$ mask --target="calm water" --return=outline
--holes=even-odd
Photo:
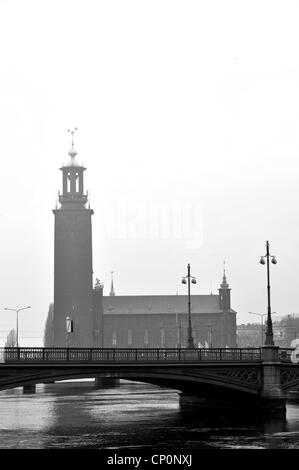
[[[170,450],[178,449],[227,448],[271,448],[299,448],[299,404],[288,404],[286,421],[275,421],[263,422],[253,418],[235,419],[224,417],[207,417],[203,416],[191,417],[180,412],[178,394],[172,391],[145,384],[122,381],[119,387],[96,390],[90,382],[70,384],[66,383],[38,385],[36,395],[23,395],[21,388],[0,392],[0,448],[54,448],[145,449],[159,447]]]

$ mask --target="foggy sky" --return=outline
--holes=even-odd
[[[191,288],[194,293],[217,293],[225,259],[227,279],[232,289],[232,306],[238,313],[238,322],[257,321],[248,311],[266,313],[266,268],[258,263],[260,255],[265,255],[265,241],[269,240],[272,254],[277,256],[278,264],[271,269],[272,308],[281,315],[298,312],[299,244],[298,203],[299,108],[298,3],[294,1],[245,1],[107,0],[11,1],[0,0],[0,103],[1,187],[0,344],[15,325],[15,315],[2,309],[31,305],[31,309],[20,313],[20,345],[40,345],[49,303],[53,300],[54,209],[57,190],[61,188],[61,164],[69,160],[70,137],[65,130],[75,125],[79,129],[74,141],[78,151],[77,162],[86,164],[85,188],[90,190],[90,202],[93,209],[93,271],[105,284],[105,293],[109,293],[110,271],[114,271],[115,294],[186,294],[186,287],[179,283],[189,264],[199,283]]]

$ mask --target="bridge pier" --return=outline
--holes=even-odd
[[[262,348],[262,389],[260,397],[261,401],[261,409],[265,415],[276,417],[286,417],[286,397],[281,388],[280,369],[279,352],[279,348],[275,346],[266,346]]]
[[[95,377],[95,387],[96,389],[109,388],[117,387],[119,385],[120,381],[120,379],[115,377],[107,377],[97,376],[99,377]]]
[[[231,389],[207,388],[202,384],[198,389],[198,394],[195,388],[185,387],[180,397],[180,406],[182,411],[187,411],[202,413],[207,412],[211,413],[216,412],[228,412],[232,413],[237,412],[244,414],[249,413],[266,418],[278,418],[283,419],[286,415],[286,397],[281,386],[281,364],[279,356],[279,348],[275,346],[266,346],[262,348],[261,361],[259,368],[259,384],[256,393],[239,392]]]
[[[259,408],[259,401],[257,397],[252,397],[247,394],[242,396],[232,393],[233,394],[212,393],[207,396],[198,395],[188,391],[184,391],[180,396],[179,402],[181,411],[183,412],[201,415],[208,413],[210,415],[227,414],[237,416],[255,413]]]
[[[31,385],[27,385],[23,386],[23,394],[35,394],[36,392],[36,385],[34,384],[29,384]]]

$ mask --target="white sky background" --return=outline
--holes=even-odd
[[[66,131],[71,125],[80,128],[76,136],[77,160],[86,164],[85,187],[91,191],[91,206],[94,210],[93,223],[94,273],[105,283],[105,293],[109,293],[110,271],[114,271],[116,294],[186,294],[186,287],[180,284],[181,276],[186,274],[188,261],[199,282],[192,290],[197,293],[216,292],[222,277],[222,263],[226,259],[227,277],[232,289],[232,306],[238,313],[238,322],[259,321],[247,311],[266,312],[266,268],[258,263],[268,238],[279,263],[271,269],[272,308],[281,315],[299,311],[298,287],[299,259],[298,161],[299,153],[299,5],[297,1],[252,1],[82,0],[36,1],[0,0],[0,144],[1,148],[0,343],[15,324],[15,313],[2,311],[4,307],[33,306],[20,314],[20,345],[40,345],[49,303],[53,300],[53,258],[55,193],[61,186],[60,165],[69,160],[70,137]],[[160,210],[160,237],[156,232],[156,223],[147,216]]]

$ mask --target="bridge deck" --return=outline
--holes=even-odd
[[[36,362],[40,363],[79,362],[97,363],[102,362],[108,363],[121,362],[156,362],[160,363],[171,362],[243,362],[257,362],[261,361],[261,348],[241,348],[187,349],[155,348],[34,348],[24,347],[22,348],[0,348],[0,363],[29,363]]]
[[[23,347],[21,348],[0,348],[0,363],[4,364],[21,363],[76,363],[80,362],[89,363],[111,363],[132,362],[136,363],[145,362],[157,363],[174,362],[184,363],[189,362],[217,362],[221,363],[226,362],[262,362],[262,348],[221,348],[199,349],[156,348],[41,348]],[[291,362],[290,355],[293,349],[280,349],[278,358],[282,362]]]

